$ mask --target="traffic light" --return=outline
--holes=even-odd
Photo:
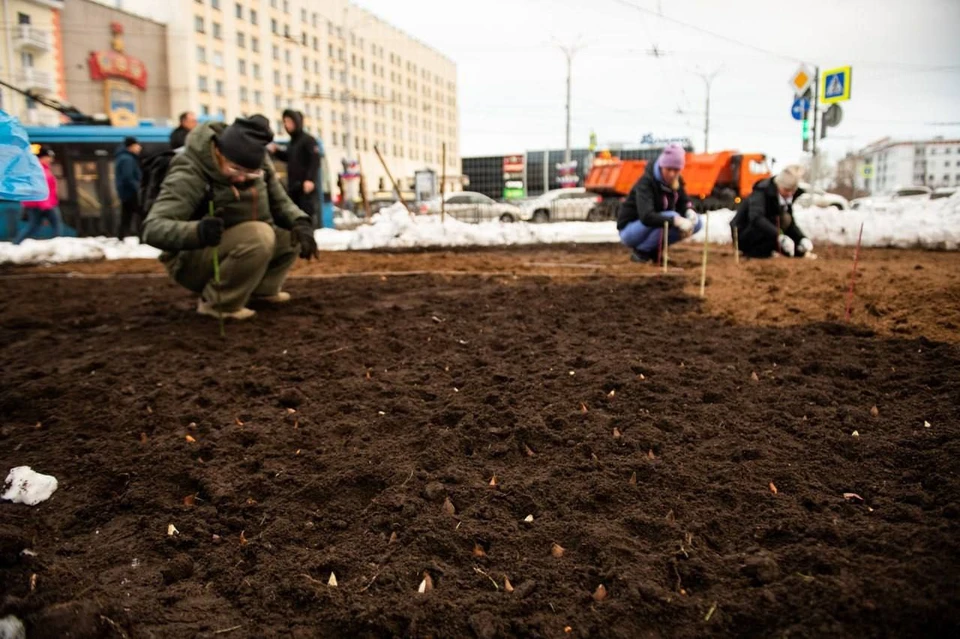
[[[802,139],[803,143],[802,147],[804,152],[810,151],[810,131],[809,110],[804,110],[804,117],[802,121]]]

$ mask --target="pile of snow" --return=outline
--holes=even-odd
[[[795,213],[796,222],[807,236],[817,245],[828,244],[846,246],[856,245],[861,223],[863,227],[862,245],[869,247],[922,248],[956,250],[960,247],[960,192],[951,197],[934,200],[903,200],[871,206],[867,205],[856,210],[840,211],[834,208],[796,208]],[[732,240],[729,224],[734,214],[731,210],[710,211],[710,243],[731,244]],[[703,241],[704,231],[702,230],[691,238],[699,243]]]
[[[476,224],[462,222],[448,215],[441,224],[439,215],[410,215],[404,205],[396,204],[373,215],[371,223],[349,230],[320,229],[315,233],[320,250],[329,251],[438,247],[501,246],[561,243],[619,243],[615,222],[566,222],[545,224],[486,222]],[[954,250],[960,248],[960,192],[951,197],[935,200],[904,200],[862,207],[856,210],[839,211],[833,208],[798,208],[795,213],[798,224],[816,245],[826,244],[851,246],[856,244],[860,223],[864,224],[863,245],[869,247],[929,248]],[[0,264],[43,264],[79,261],[156,258],[160,252],[129,237],[124,241],[101,237],[97,238],[60,238],[44,241],[29,240],[18,246],[0,242]],[[735,211],[726,210],[710,211],[710,243],[730,244],[732,240],[729,225]],[[701,231],[693,237],[693,241],[702,242],[705,234]]]
[[[12,468],[5,480],[5,491],[0,497],[2,499],[33,506],[49,499],[58,487],[58,482],[55,477],[34,472],[28,465]]]
[[[116,238],[96,237],[75,238],[59,237],[49,240],[25,240],[20,246],[4,242],[0,244],[0,264],[18,264],[22,265],[51,264],[71,262],[131,259],[155,259],[160,255],[160,251],[147,245],[139,244],[136,238],[128,237],[122,241]]]
[[[411,215],[402,204],[395,204],[380,211],[371,218],[371,223],[348,231],[319,230],[316,235],[320,250],[365,250],[381,248],[457,247],[468,246],[501,246],[573,242],[584,243],[605,243],[618,241],[615,224],[611,222],[594,223],[580,222],[565,222],[545,224],[503,223],[496,221],[476,223],[466,223],[447,215],[442,223],[439,215]]]

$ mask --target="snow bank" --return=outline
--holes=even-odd
[[[840,211],[833,208],[796,208],[795,213],[796,221],[804,232],[816,245],[829,243],[835,245],[852,246],[856,244],[861,223],[863,223],[863,247],[923,248],[956,250],[960,247],[960,193],[949,198],[934,200],[906,200],[873,207],[868,206],[855,210]],[[729,209],[710,212],[710,243],[731,244],[732,240],[729,223],[735,213]],[[691,238],[698,242],[703,242],[704,230]]]
[[[0,264],[18,264],[23,265],[50,264],[70,262],[130,259],[151,259],[160,256],[160,251],[147,245],[139,244],[135,238],[129,237],[122,241],[115,238],[97,237],[76,238],[61,237],[49,240],[25,240],[20,246],[4,242],[0,244]]]
[[[12,468],[5,480],[5,491],[0,497],[1,499],[32,506],[47,500],[57,489],[59,481],[53,476],[36,473],[28,465]]]
[[[315,233],[320,250],[331,251],[436,247],[501,246],[560,243],[617,243],[619,239],[614,222],[567,222],[542,224],[487,222],[477,224],[465,223],[448,216],[442,224],[438,215],[411,216],[402,205],[396,204],[374,215],[370,223],[351,230],[320,229]],[[960,248],[960,192],[951,198],[894,202],[842,212],[832,208],[797,208],[796,213],[797,222],[815,244],[855,245],[861,222],[864,222],[863,245],[870,247],[930,248],[954,250]],[[157,257],[160,251],[129,238],[124,241],[102,238],[61,238],[45,241],[29,240],[18,246],[0,242],[0,264],[36,264]],[[710,243],[731,244],[729,223],[735,213],[730,210],[710,211]],[[704,235],[703,230],[692,238],[694,242],[702,242]]]

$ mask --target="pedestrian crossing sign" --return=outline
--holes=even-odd
[[[820,101],[823,104],[832,104],[850,99],[852,79],[852,67],[846,66],[825,71],[821,74]]]

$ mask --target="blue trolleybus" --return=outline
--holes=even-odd
[[[170,127],[143,126],[127,128],[89,125],[65,125],[58,127],[25,127],[31,143],[50,146],[57,156],[52,169],[58,180],[58,191],[66,234],[82,236],[112,235],[116,232],[120,217],[120,204],[114,188],[114,155],[127,136],[134,136],[143,147],[143,156],[169,149]],[[321,165],[317,193],[321,218],[318,222],[325,227],[333,228],[333,207],[328,169],[323,145],[320,141]],[[14,203],[0,203],[5,212],[6,224],[0,224],[0,240],[12,240],[20,222],[19,205]],[[286,179],[286,165],[277,161],[277,172],[282,181]],[[49,228],[45,227],[36,237],[49,237]],[[286,139],[278,139],[276,143],[283,145]]]

